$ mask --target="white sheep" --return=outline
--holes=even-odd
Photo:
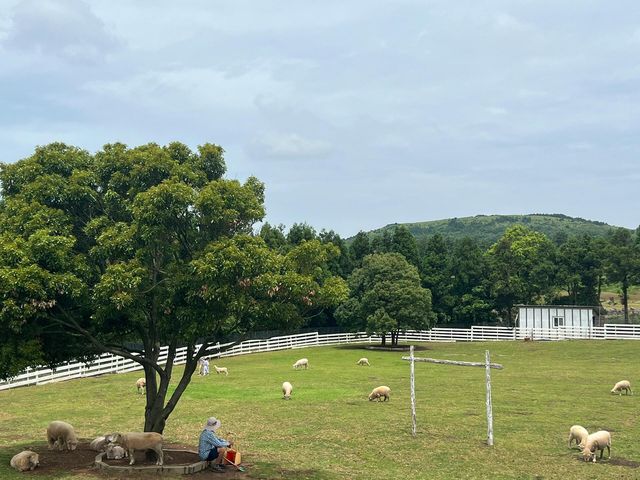
[[[217,374],[221,374],[223,373],[228,376],[228,371],[227,367],[218,367],[218,366],[214,364],[214,368]]]
[[[291,395],[293,387],[291,383],[286,381],[282,383],[283,398],[286,400],[291,398]]]
[[[130,460],[129,464],[132,465],[135,463],[135,459],[134,454],[135,450],[154,450],[157,456],[157,460],[156,465],[163,465],[163,455],[162,446],[163,438],[161,434],[153,432],[129,432],[127,433],[113,433],[111,436],[112,442],[123,447],[128,453]]]
[[[364,358],[360,358],[357,362],[357,365],[364,366],[370,366],[368,359],[366,357],[362,357]]]
[[[108,435],[104,436],[100,436],[91,441],[89,448],[92,450],[100,452],[103,451],[107,448],[107,444],[111,441],[111,437]]]
[[[25,471],[34,470],[39,464],[39,455],[33,451],[25,450],[13,456],[10,461],[10,466],[19,471]]]
[[[616,383],[611,391],[612,395],[614,393],[619,393],[617,394],[622,395],[622,391],[624,390],[626,395],[630,393],[633,394],[632,391],[630,383],[628,380],[623,380]]]
[[[585,461],[592,460],[595,464],[596,460],[596,452],[600,449],[600,458],[601,460],[606,447],[608,451],[608,458],[610,458],[611,434],[607,431],[602,430],[589,435],[585,442],[582,454]]]
[[[382,401],[386,401],[389,400],[390,392],[390,388],[387,386],[380,386],[376,388],[369,394],[369,401],[373,401],[375,399],[379,399],[377,400],[381,402],[381,398],[385,398]]]
[[[106,455],[107,459],[120,459],[128,457],[127,451],[123,447],[110,443],[106,448]]]
[[[583,427],[579,425],[574,425],[570,428],[569,437],[569,443],[568,441],[569,448],[571,448],[571,444],[574,439],[576,441],[576,445],[580,448],[584,448],[584,443],[589,435],[587,430]]]
[[[78,441],[74,431],[73,426],[68,423],[61,421],[52,421],[47,428],[47,441],[49,450],[52,450],[56,444],[59,450],[67,449],[71,451],[76,449]]]
[[[302,368],[307,369],[308,367],[308,363],[309,363],[307,358],[301,358],[294,363],[293,366],[294,369]]]
[[[136,382],[136,383],[137,392],[140,394],[144,393],[144,391],[146,387],[146,378],[144,377],[140,377]]]

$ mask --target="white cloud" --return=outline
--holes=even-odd
[[[320,140],[307,138],[295,133],[287,133],[283,134],[277,133],[267,133],[255,139],[252,143],[252,148],[257,152],[272,158],[293,159],[300,159],[320,157],[326,155],[331,152],[331,145],[327,142]]]
[[[5,28],[5,34],[2,43],[5,48],[44,55],[51,55],[77,62],[96,62],[119,45],[118,40],[106,30],[104,23],[92,11],[88,4],[81,0],[24,0],[15,5],[10,15],[10,25]]]

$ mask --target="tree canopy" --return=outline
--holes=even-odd
[[[434,319],[431,309],[431,294],[429,290],[422,287],[417,269],[408,263],[401,254],[392,253],[374,254],[364,257],[362,267],[355,269],[349,278],[351,297],[336,310],[336,317],[341,325],[353,331],[365,331],[381,335],[383,345],[386,340],[386,335],[390,335],[392,344],[398,344],[398,333],[410,329],[428,329]]]
[[[264,217],[264,185],[252,176],[244,182],[224,178],[226,166],[222,147],[204,143],[195,152],[179,142],[163,146],[152,144],[131,148],[119,143],[106,145],[94,155],[75,147],[57,143],[37,148],[33,155],[15,163],[1,165],[2,199],[0,209],[0,332],[4,340],[0,348],[0,377],[11,376],[27,366],[54,365],[73,359],[89,359],[103,351],[121,355],[143,365],[147,381],[145,431],[161,431],[189,382],[199,358],[211,354],[216,343],[232,334],[242,335],[255,329],[299,327],[310,311],[333,306],[348,296],[346,281],[330,273],[327,266],[340,252],[333,244],[303,238],[286,252],[276,251],[252,233],[253,225]],[[187,349],[186,365],[174,390],[169,392],[176,349],[183,346]],[[161,346],[168,346],[167,363],[158,363]]]

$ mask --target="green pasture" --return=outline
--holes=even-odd
[[[495,447],[486,446],[484,369],[416,363],[418,436],[411,438],[409,363],[401,360],[401,353],[367,351],[355,346],[321,347],[233,357],[215,363],[229,368],[230,376],[195,377],[164,431],[167,442],[196,445],[204,420],[213,415],[222,419],[222,435],[231,430],[247,464],[250,478],[277,479],[531,479],[640,478],[640,341],[568,341],[552,342],[432,343],[416,355],[456,360],[483,361],[485,348],[492,352],[492,361],[505,365],[502,371],[492,370]],[[144,400],[135,393],[136,372],[23,388],[0,392],[0,478],[8,480],[27,478],[8,467],[11,456],[24,448],[45,443],[46,424],[55,419],[72,422],[79,437],[88,438],[118,430],[140,430],[143,424]],[[566,448],[570,425],[581,424],[591,432],[604,428],[612,432],[612,460],[594,464],[582,463],[578,450]],[[616,380],[627,379],[639,390],[635,396],[613,396],[609,392]],[[385,384],[393,389],[388,403],[369,402],[366,397],[372,388]],[[40,479],[73,480],[97,478],[89,474],[61,472]],[[292,401],[282,401],[280,387],[286,379],[294,385]],[[310,358],[309,370],[292,370],[291,365],[300,357]],[[368,356],[371,367],[355,366],[361,356]]]

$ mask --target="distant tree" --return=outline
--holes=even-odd
[[[407,227],[401,225],[396,227],[393,232],[390,251],[401,254],[406,258],[408,262],[417,267],[420,265],[417,243],[415,239]]]
[[[299,327],[313,310],[338,304],[348,297],[345,281],[325,271],[324,265],[336,247],[307,242],[292,248],[285,256],[267,247],[263,239],[252,235],[253,225],[263,217],[264,185],[252,176],[244,182],[222,178],[226,169],[222,147],[206,143],[193,152],[180,142],[161,147],[153,143],[130,149],[122,144],[110,144],[94,155],[74,147],[57,143],[38,148],[30,158],[1,166],[2,200],[0,209],[0,377],[7,378],[26,366],[55,365],[72,359],[90,359],[103,352],[119,355],[142,365],[146,379],[145,431],[161,432],[190,382],[199,358],[210,354],[216,343],[232,335],[242,335],[257,329]],[[186,364],[172,384],[177,349],[186,346]],[[162,346],[168,346],[165,360],[160,358]]]
[[[431,298],[429,290],[421,287],[419,274],[416,268],[408,263],[402,255],[394,253],[388,254],[373,254],[365,257],[361,268],[357,268],[347,280],[351,291],[349,300],[338,307],[336,315],[340,325],[353,331],[365,331],[382,335],[382,344],[386,344],[386,336],[390,335],[392,344],[397,345],[399,333],[408,329],[428,329],[432,323]]]
[[[544,234],[533,231],[522,225],[515,225],[508,228],[503,236],[487,251],[487,258],[490,269],[490,278],[493,296],[496,307],[505,314],[508,325],[513,325],[514,305],[519,304],[531,304],[543,298],[553,292],[555,271],[554,262],[554,246]]]
[[[267,222],[262,225],[259,234],[267,246],[281,252],[287,251],[287,239],[284,233],[285,225],[272,226]]]
[[[452,286],[450,294],[453,300],[452,320],[457,324],[473,325],[494,320],[492,314],[493,307],[490,297],[490,288],[487,280],[489,271],[484,252],[475,240],[466,237],[455,243],[449,259],[449,270]]]
[[[451,295],[452,284],[453,279],[449,263],[449,255],[448,246],[443,236],[438,233],[429,238],[425,245],[421,265],[421,270],[422,284],[425,288],[429,289],[432,295],[433,309],[437,316],[438,323],[444,323],[450,321],[453,302]]]
[[[372,253],[371,245],[369,239],[368,235],[363,231],[359,231],[354,238],[350,246],[350,255],[353,261],[355,266],[360,266],[362,261],[364,257]]]
[[[381,235],[374,236],[371,242],[371,249],[372,253],[390,253],[392,250],[392,234],[388,229],[384,229]]]
[[[557,283],[566,289],[569,300],[576,305],[599,305],[599,299],[598,286],[602,268],[599,250],[593,238],[587,235],[579,237],[572,237],[558,247],[557,264]]]
[[[640,245],[636,243],[630,231],[626,229],[621,228],[616,230],[610,235],[605,260],[605,270],[608,281],[620,284],[624,314],[625,323],[629,323],[628,307],[629,291],[629,287],[635,283],[640,282]]]
[[[315,229],[309,225],[305,223],[294,223],[287,234],[287,241],[292,245],[297,245],[305,241],[316,239],[317,235]]]
[[[322,230],[319,235],[320,241],[325,244],[330,243],[338,247],[340,253],[337,257],[330,261],[328,265],[329,270],[334,274],[345,278],[350,274],[353,269],[353,262],[350,249],[347,246],[345,241],[337,233],[332,230],[328,231]]]

